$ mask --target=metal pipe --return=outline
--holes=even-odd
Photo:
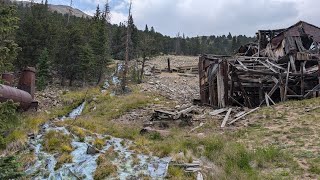
[[[5,102],[9,100],[13,100],[15,103],[19,103],[19,105],[22,109],[27,110],[31,105],[33,101],[33,99],[31,95],[29,93],[19,89],[5,85],[0,84],[0,102]]]
[[[28,67],[24,69],[21,75],[18,86],[18,89],[20,89],[27,92],[31,95],[32,98],[34,98],[35,90],[35,72],[36,72],[35,68],[31,67]]]

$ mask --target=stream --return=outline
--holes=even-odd
[[[112,162],[113,164],[117,166],[117,176],[107,179],[118,179],[122,180],[131,179],[138,179],[141,174],[152,178],[153,179],[164,179],[166,175],[169,163],[172,158],[161,158],[142,154],[138,154],[128,149],[133,142],[131,141],[106,135],[96,134],[86,136],[84,142],[80,142],[79,138],[64,127],[58,127],[54,125],[54,123],[50,121],[43,125],[42,125],[40,133],[34,138],[29,141],[30,145],[33,147],[36,158],[36,163],[28,169],[27,168],[26,174],[32,177],[32,179],[49,179],[60,180],[69,179],[73,180],[84,179],[92,180],[97,167],[97,163],[96,161],[100,155],[112,147],[113,149],[118,155]],[[61,168],[55,170],[56,162],[57,164],[56,154],[51,154],[43,150],[42,144],[44,136],[48,131],[58,131],[64,134],[72,136],[72,144],[73,150],[71,153],[72,159],[72,163],[63,164]],[[97,137],[100,138],[108,138],[104,146],[101,151],[93,155],[87,154],[88,144]],[[74,119],[81,114],[85,106],[85,101],[80,106],[76,108],[66,116],[59,119],[59,121],[63,121],[67,119]],[[133,157],[137,158],[138,162],[133,163],[134,159]]]

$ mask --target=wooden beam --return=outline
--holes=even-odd
[[[253,109],[246,113],[237,118],[232,121],[227,124],[230,125],[242,118],[251,113],[258,110],[259,108],[260,110],[260,107],[256,107],[258,108]]]
[[[301,79],[301,88],[300,86],[301,90],[300,88],[300,93],[303,97],[305,93],[304,90],[305,86],[304,81],[304,75],[303,77],[305,69],[305,63],[307,62],[303,61],[305,62],[301,62],[300,65]]]
[[[304,98],[305,98],[309,97],[312,93],[318,89],[320,89],[320,84],[319,84],[316,86],[310,91],[305,95],[304,94]]]
[[[244,105],[239,102],[231,96],[228,97],[237,104],[241,106],[242,107],[246,107]]]
[[[286,101],[287,99],[288,85],[289,78],[290,72],[290,67],[291,63],[288,63],[288,65],[286,77],[285,87],[283,100]]]
[[[294,72],[296,73],[297,71],[295,64],[295,57],[294,59],[293,55],[291,55],[289,56],[290,62],[290,63]]]
[[[267,93],[265,93],[265,100],[267,107],[270,107],[269,100],[267,96]]]
[[[232,108],[229,108],[228,112],[226,114],[226,116],[225,116],[223,121],[221,125],[221,128],[224,128],[228,120],[232,110]]]
[[[279,73],[279,71],[277,71],[273,68],[267,64],[259,60],[257,61],[260,63],[275,73]]]
[[[271,101],[273,105],[277,105],[276,104],[267,93],[266,95],[270,101]]]

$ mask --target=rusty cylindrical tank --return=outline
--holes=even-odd
[[[9,86],[13,86],[14,82],[14,77],[13,73],[3,73],[2,76],[2,80],[4,80],[4,84]]]
[[[27,67],[22,71],[21,76],[19,80],[18,89],[20,89],[27,92],[31,95],[32,99],[34,98],[35,90],[35,68],[31,67]]]
[[[27,110],[31,105],[33,101],[33,99],[29,93],[22,90],[11,87],[6,85],[1,85],[0,83],[0,102],[5,102],[8,100],[12,100],[16,103],[19,103],[21,108],[25,110]]]

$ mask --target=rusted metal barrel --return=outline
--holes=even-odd
[[[35,72],[36,72],[35,68],[31,67],[28,67],[24,69],[19,80],[18,89],[20,89],[27,92],[31,95],[32,98],[34,98],[35,90]]]
[[[29,93],[22,90],[11,87],[6,85],[1,85],[0,83],[0,102],[5,102],[8,100],[12,100],[16,103],[19,103],[20,107],[25,110],[26,110],[30,107],[32,102],[33,102],[33,98],[32,97]]]
[[[4,80],[4,84],[9,86],[13,86],[14,82],[14,77],[13,73],[3,73],[2,76],[2,80]]]

